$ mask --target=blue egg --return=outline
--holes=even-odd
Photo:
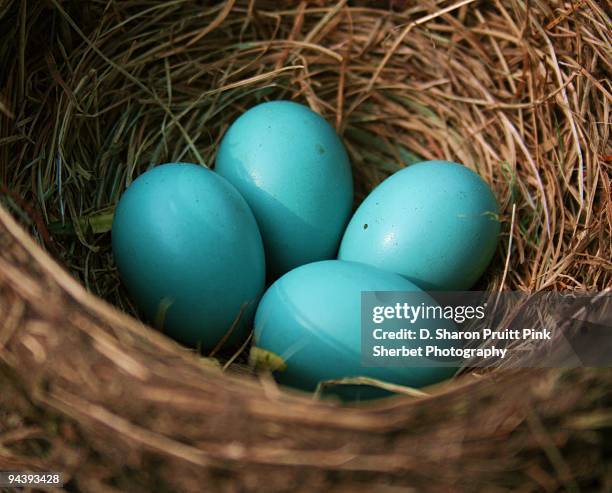
[[[274,101],[257,105],[242,115],[232,124],[223,138],[218,151],[215,170],[233,184],[242,194],[254,212],[263,238],[268,268],[272,278],[300,265],[318,260],[335,258],[342,233],[350,215],[353,197],[351,168],[345,148],[335,131],[322,117],[303,105],[288,101]]]
[[[254,217],[246,202],[231,184],[214,172],[195,164],[165,164],[154,168],[138,177],[124,193],[116,209],[112,227],[112,245],[114,257],[122,280],[134,300],[150,321],[162,325],[165,333],[181,342],[192,345],[200,344],[207,349],[214,347],[224,336],[242,312],[242,316],[228,339],[230,344],[244,338],[265,283],[265,264],[262,240]]]
[[[484,272],[495,252],[499,233],[498,206],[492,191],[479,175],[462,165],[444,161],[429,161],[414,164],[392,175],[371,192],[352,217],[341,242],[339,259],[366,263],[402,275],[425,290],[468,290]]]
[[[411,282],[399,275],[381,270],[364,264],[334,260],[313,263],[296,268],[277,280],[264,294],[256,313],[254,335],[256,347],[275,354],[284,360],[286,367],[275,375],[280,383],[308,391],[314,391],[320,382],[351,377],[364,376],[411,387],[420,387],[438,382],[452,376],[456,369],[442,366],[388,367],[370,367],[361,365],[361,291],[403,291],[418,292],[420,297],[435,305],[435,301]],[[363,386],[335,387],[335,394],[349,399],[378,397],[387,393]],[[402,342],[415,348],[424,345],[424,341],[419,339]],[[440,321],[439,326],[453,330],[452,322]],[[418,323],[414,327],[417,331],[421,327]],[[440,345],[445,346],[446,342],[441,340]]]

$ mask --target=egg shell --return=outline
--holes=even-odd
[[[425,290],[467,290],[475,283],[485,270],[495,252],[499,233],[498,206],[492,191],[479,175],[462,165],[444,161],[427,161],[411,165],[390,176],[371,192],[355,212],[342,239],[338,259],[363,262],[404,276]]]
[[[215,171],[229,180],[247,200],[257,219],[263,239],[270,276],[274,278],[300,265],[318,260],[335,258],[342,233],[350,215],[353,197],[352,175],[349,160],[344,146],[335,131],[325,119],[305,106],[291,101],[274,101],[257,105],[240,116],[230,127],[223,138],[217,154]]]
[[[412,283],[401,276],[360,263],[330,260],[308,264],[294,269],[276,281],[263,296],[256,313],[254,335],[256,346],[281,357],[286,364],[286,369],[275,373],[279,383],[308,391],[316,390],[318,382],[348,377],[365,376],[412,387],[419,387],[435,383],[452,376],[456,369],[447,367],[361,367],[361,291],[416,291],[434,304],[434,300]],[[348,399],[367,399],[388,394],[370,386],[336,386],[330,392]],[[405,340],[406,345],[416,347],[425,343],[419,340]],[[439,326],[455,330],[451,321],[439,321]],[[451,342],[439,341],[438,345],[443,346]],[[418,331],[420,321],[412,327]]]
[[[123,194],[116,209],[112,227],[112,246],[114,258],[122,280],[134,300],[149,321],[162,320],[164,332],[183,343],[211,348],[226,334],[244,304],[247,308],[229,340],[230,345],[245,338],[257,302],[263,291],[265,279],[265,263],[262,240],[254,217],[246,202],[230,183],[215,173],[199,165],[175,163],[158,166],[139,176]]]

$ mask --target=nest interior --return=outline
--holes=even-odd
[[[399,398],[353,410],[280,392],[270,380],[230,376],[104,303],[103,299],[130,315],[137,315],[119,282],[110,251],[108,220],[121,193],[135,177],[157,163],[181,161],[213,166],[216,147],[227,126],[242,112],[260,101],[285,98],[301,101],[326,117],[344,138],[353,166],[357,205],[377,183],[403,166],[424,159],[449,159],[475,169],[493,187],[501,207],[502,234],[497,256],[479,287],[494,290],[601,290],[610,286],[612,210],[610,206],[610,19],[600,2],[482,1],[315,2],[69,1],[20,2],[0,1],[0,203],[0,387],[0,466],[64,469],[71,487],[85,491],[199,491],[204,483],[213,491],[406,491],[491,490],[514,491],[604,489],[612,484],[605,457],[610,428],[609,371],[593,370],[493,374],[476,380],[450,382],[423,399]]]

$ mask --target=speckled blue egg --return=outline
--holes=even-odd
[[[304,105],[289,101],[274,101],[257,105],[239,117],[230,127],[223,138],[218,151],[215,170],[237,188],[249,204],[255,215],[263,238],[269,272],[273,278],[305,263],[336,257],[339,242],[350,215],[353,196],[351,168],[345,148],[336,132],[327,121]]]
[[[339,253],[339,259],[361,262],[400,274],[426,290],[466,290],[472,287],[485,270],[495,252],[499,233],[498,206],[492,191],[479,175],[462,165],[444,161],[428,161],[411,165],[389,177],[370,193],[352,217],[342,240]]]
[[[308,264],[294,269],[277,280],[264,294],[256,313],[254,335],[256,347],[272,353],[284,360],[286,367],[275,375],[279,383],[308,391],[315,390],[319,382],[351,377],[364,376],[411,387],[420,387],[438,382],[452,376],[456,368],[437,366],[393,367],[369,367],[361,365],[361,291],[417,291],[423,296],[435,303],[428,295],[402,276],[359,263],[334,260],[329,260]],[[389,394],[367,386],[337,386],[332,392],[346,399],[367,399]],[[408,346],[416,347],[425,344],[422,340],[402,341]],[[441,325],[453,330],[450,322],[438,321]],[[446,342],[441,340],[440,345],[444,346]],[[420,325],[413,326],[418,331]]]
[[[183,343],[211,348],[222,339],[242,311],[242,316],[228,340],[230,344],[244,338],[264,287],[265,264],[262,240],[254,217],[246,202],[231,184],[214,172],[195,164],[164,164],[156,167],[139,176],[123,194],[116,209],[112,227],[112,250],[121,279],[137,305],[150,322],[162,325],[165,333]]]

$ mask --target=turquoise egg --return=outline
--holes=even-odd
[[[274,101],[257,105],[239,117],[230,127],[223,138],[218,151],[215,170],[237,188],[249,204],[256,218],[262,235],[270,277],[274,278],[300,265],[318,260],[335,258],[342,233],[350,215],[353,197],[351,168],[345,148],[335,131],[322,117],[305,106],[289,101]]]
[[[195,164],[164,164],[156,167],[139,176],[123,194],[117,206],[112,226],[112,246],[114,258],[121,278],[131,296],[150,322],[163,326],[163,331],[180,342],[191,345],[199,344],[207,350],[213,347],[224,337],[243,309],[240,320],[228,340],[232,345],[245,337],[257,302],[263,291],[265,279],[265,264],[262,240],[254,217],[247,204],[233,186],[214,172]]]
[[[498,206],[492,191],[479,175],[462,165],[444,161],[428,161],[411,165],[392,175],[371,192],[354,214],[346,230],[340,246],[339,259],[366,263],[402,275],[425,290],[468,290],[483,273],[495,253],[499,233]]]
[[[308,391],[315,391],[319,382],[359,376],[364,376],[411,387],[420,387],[438,382],[452,376],[456,368],[433,366],[399,367],[395,366],[379,367],[361,366],[361,291],[404,291],[417,292],[435,305],[432,298],[402,276],[359,263],[334,260],[329,260],[308,264],[294,269],[277,280],[265,293],[256,312],[254,335],[256,347],[272,353],[284,360],[285,368],[275,374],[279,383]],[[348,399],[365,399],[390,394],[371,387],[356,385],[336,386],[331,392]],[[402,341],[414,347],[425,344],[422,340]],[[452,322],[441,320],[439,326],[453,330]],[[442,346],[448,343],[441,341]]]

